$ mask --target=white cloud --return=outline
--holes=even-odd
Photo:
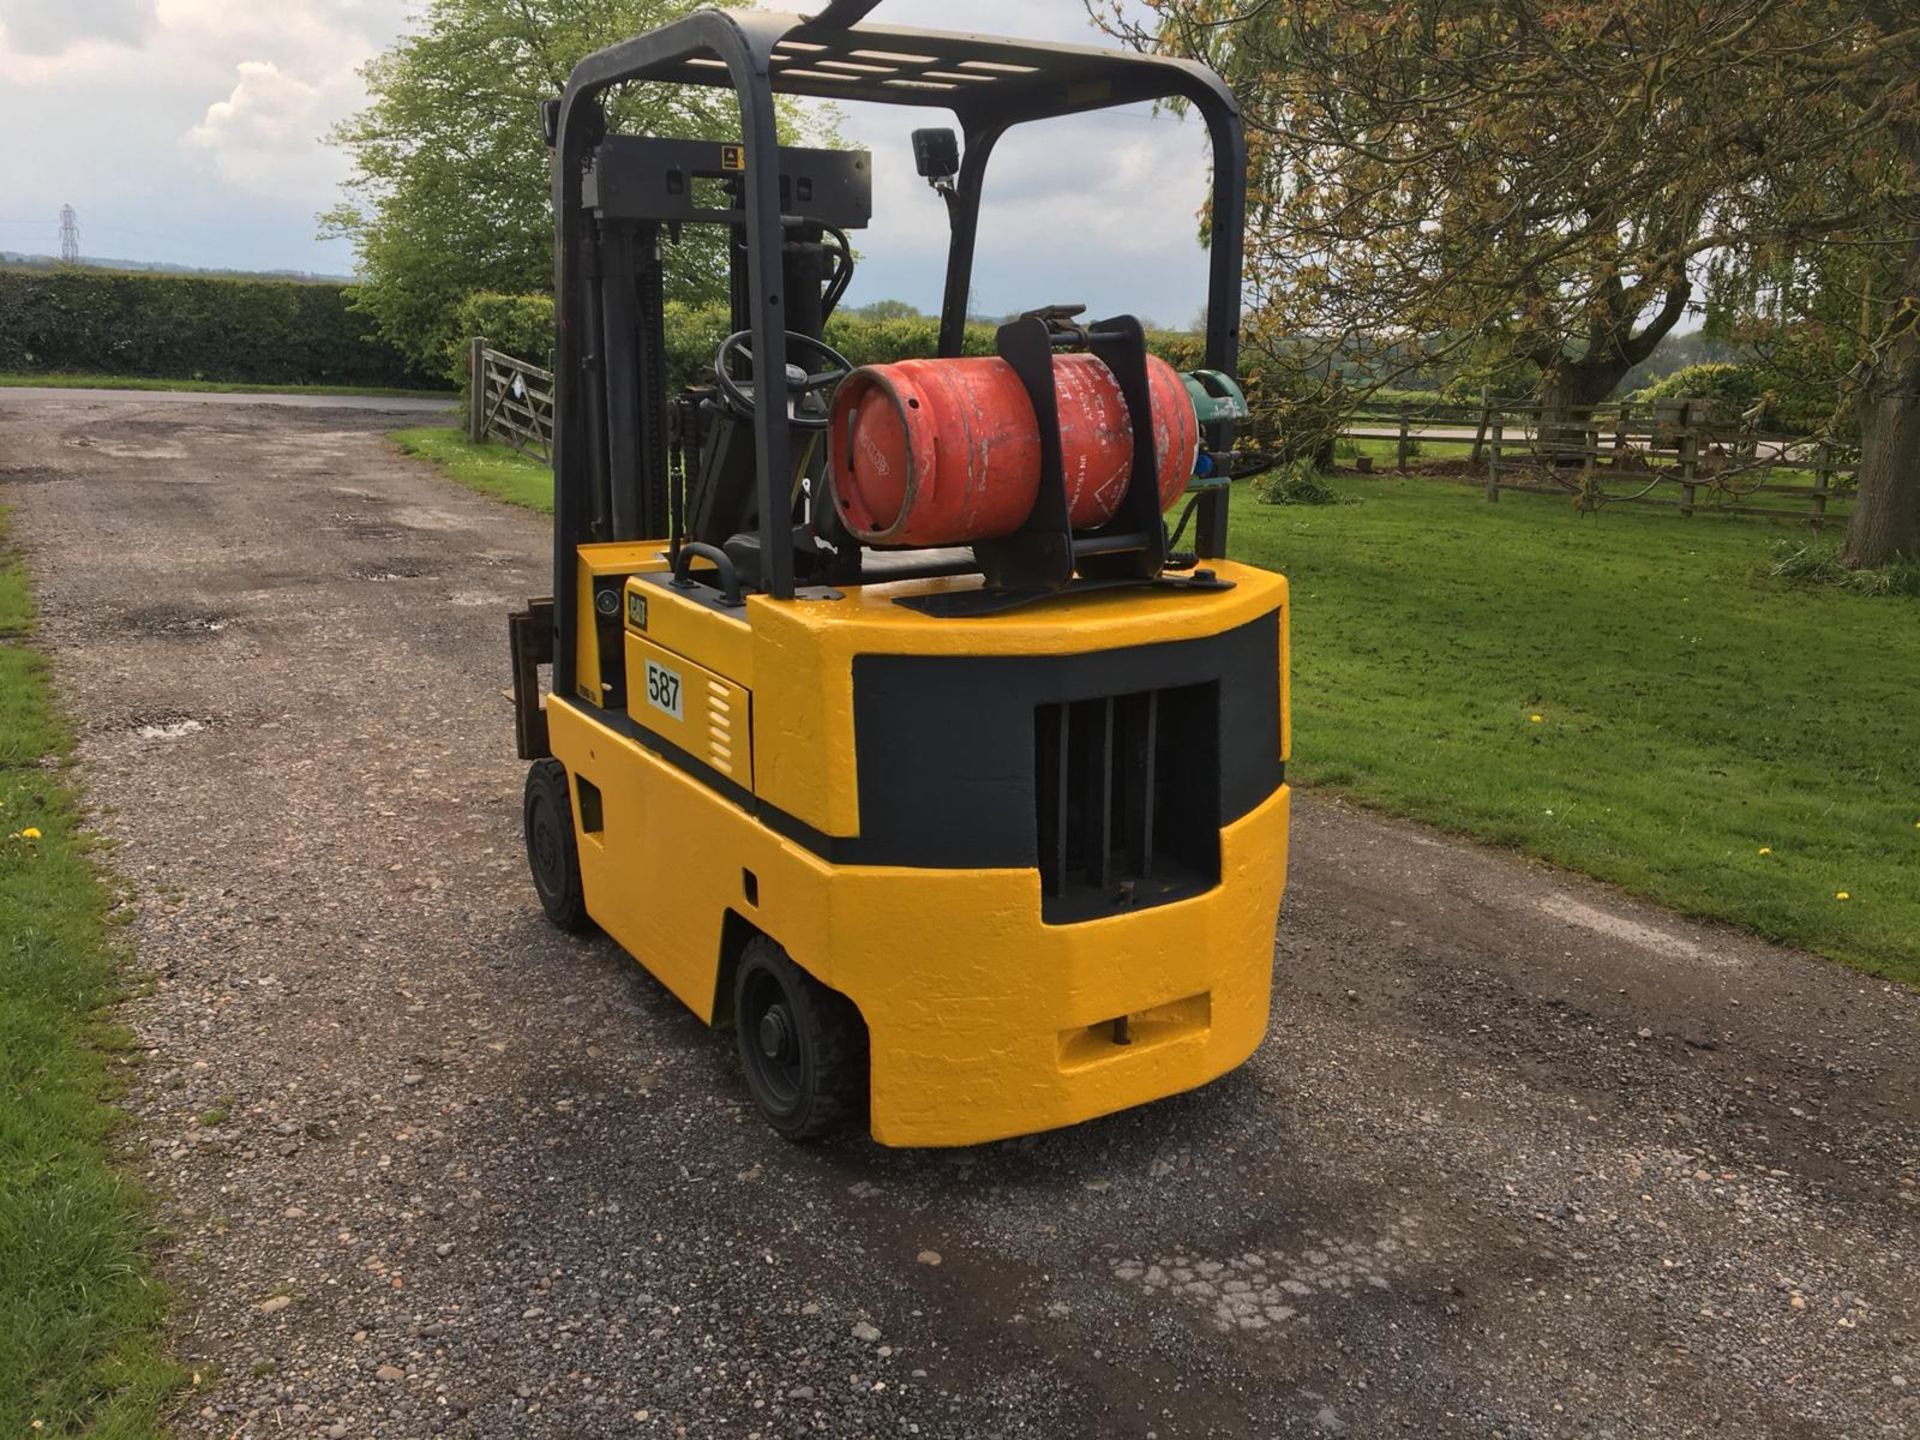
[[[400,30],[404,6],[399,0],[368,4],[355,0],[284,0],[264,4],[257,0],[154,0],[156,19],[161,28],[182,43],[229,61],[264,58],[314,81],[347,77],[374,52],[388,44]]]
[[[6,49],[31,56],[57,56],[82,43],[103,41],[129,45],[137,43],[148,29],[153,17],[155,0],[65,0],[57,5],[41,0],[0,0],[0,41]]]
[[[1138,106],[1017,128],[1001,141],[988,168],[970,308],[995,315],[1059,301],[1085,302],[1095,314],[1134,313],[1166,324],[1186,324],[1206,300],[1207,258],[1197,242],[1199,209],[1208,190],[1205,126]],[[908,136],[912,127],[952,123],[944,112],[846,103],[842,108],[841,138],[874,153],[875,222],[857,243],[865,258],[848,303],[901,297],[931,310],[942,297],[947,233],[945,209],[913,171]],[[886,28],[960,29],[1015,38],[1100,47],[1113,43],[1091,28],[1082,0],[884,0],[864,24]],[[769,1],[768,8],[808,9],[804,4]]]
[[[400,34],[419,0],[0,0],[0,132],[9,135],[0,249],[54,250],[60,204],[77,206],[86,254],[343,272],[353,264],[345,241],[315,242],[314,215],[334,202],[345,162],[319,137],[365,101],[356,69]],[[992,167],[975,302],[997,311],[1064,297],[1178,321],[1190,316],[1204,288],[1191,214],[1202,193],[1198,129],[1132,115],[1065,121],[1009,138]],[[938,114],[851,106],[843,137],[874,151],[877,223],[858,243],[867,256],[853,301],[891,296],[937,305],[944,265],[944,207],[914,175],[906,133],[916,124],[944,123]],[[1083,0],[884,0],[868,23],[972,30],[1073,43],[1106,44],[1087,24]],[[777,9],[812,10],[816,0],[768,0]]]
[[[203,94],[225,90],[181,136],[188,150],[205,155],[222,181],[249,194],[305,202],[310,212],[325,208],[348,168],[344,157],[323,140],[327,129],[365,103],[358,68],[398,33],[402,0],[299,0],[264,6],[256,0],[155,0],[158,24],[178,43],[226,60],[220,79],[204,82]]]
[[[325,88],[284,72],[272,61],[246,60],[236,66],[239,78],[228,97],[209,106],[202,121],[187,132],[187,144],[210,153],[217,173],[228,182],[250,192],[297,200],[322,194],[343,175],[344,167],[337,154],[319,143],[319,136],[332,118]]]
[[[0,249],[48,252],[57,246],[56,215],[64,202],[79,210],[84,252],[94,256],[169,260],[197,264],[342,271],[352,269],[351,248],[342,241],[316,242],[314,215],[333,202],[344,162],[320,139],[332,123],[364,103],[357,68],[400,34],[418,0],[0,0],[0,132],[9,136],[4,204],[0,204]]]

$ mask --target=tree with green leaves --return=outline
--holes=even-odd
[[[336,127],[330,138],[350,154],[355,169],[342,203],[321,217],[325,233],[355,240],[364,284],[362,304],[387,338],[422,366],[448,368],[461,342],[455,319],[459,304],[473,292],[551,292],[553,231],[549,158],[540,127],[538,103],[561,94],[572,66],[590,52],[670,22],[699,6],[693,0],[428,0],[414,30],[364,67],[368,107]],[[669,136],[738,137],[738,108],[730,89],[636,85],[623,87],[606,99],[611,129]],[[725,295],[722,241],[706,227],[695,227],[669,257],[669,297],[694,302]]]
[[[1920,561],[1920,14],[1909,0],[1773,0],[1742,45],[1735,64],[1745,77],[1752,124],[1768,126],[1743,232],[1718,254],[1715,274],[1717,323],[1757,348],[1789,383],[1828,373],[1838,377],[1832,430],[1860,445],[1855,501],[1842,559],[1856,568]]]
[[[1534,364],[1549,413],[1599,401],[1721,280],[1720,294],[1774,295],[1766,278],[1845,248],[1882,257],[1860,359],[1851,376],[1863,455],[1849,562],[1874,565],[1920,548],[1920,88],[1920,27],[1907,0],[1137,0],[1086,0],[1097,21],[1130,43],[1207,60],[1233,84],[1249,128],[1249,340],[1274,368],[1308,378],[1360,360],[1379,381],[1433,366]]]
[[[1561,409],[1599,401],[1677,325],[1695,297],[1689,266],[1705,249],[1714,187],[1710,166],[1672,166],[1665,157],[1691,147],[1703,121],[1693,97],[1682,93],[1650,106],[1629,76],[1598,74],[1597,48],[1652,52],[1682,0],[1567,7],[1519,0],[1279,0],[1146,0],[1146,20],[1109,0],[1089,0],[1110,28],[1137,46],[1166,48],[1208,61],[1232,83],[1248,125],[1250,338],[1274,364],[1306,374],[1336,365],[1389,382],[1419,370],[1473,363],[1492,369],[1517,360],[1538,368],[1547,405]]]
[[[852,309],[848,313],[867,319],[876,320],[915,319],[922,318],[922,313],[918,307],[904,300],[887,298],[873,301]]]

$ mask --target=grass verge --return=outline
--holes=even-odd
[[[0,388],[70,388],[221,393],[339,395],[439,399],[451,405],[459,399],[454,391],[361,386],[272,384],[92,374],[44,373],[0,373]]]
[[[436,462],[456,482],[511,503],[544,512],[552,509],[553,480],[550,468],[536,458],[528,458],[498,444],[473,444],[464,433],[444,427],[423,427],[394,431],[391,437],[403,452]]]
[[[53,712],[40,659],[26,644],[32,604],[24,571],[5,543],[5,514],[0,510],[0,1436],[68,1436],[124,1440],[161,1435],[158,1414],[179,1377],[162,1353],[163,1294],[143,1255],[149,1228],[141,1194],[109,1167],[106,1148],[116,1122],[108,1057],[128,1041],[102,1017],[118,980],[106,896],[60,772],[46,762],[66,752],[69,738]]]
[[[1555,496],[1509,495],[1489,506],[1478,489],[1413,478],[1344,476],[1329,485],[1357,505],[1269,506],[1236,486],[1231,552],[1290,575],[1293,600],[1295,778],[1590,874],[1688,913],[1728,921],[1889,977],[1920,984],[1920,705],[1920,599],[1798,584],[1768,569],[1781,530],[1764,522],[1613,507],[1583,518]],[[438,461],[463,483],[538,509],[551,508],[551,476],[542,464],[440,429],[399,434],[403,447]]]
[[[1324,509],[1264,506],[1236,496],[1233,553],[1290,574],[1294,601],[1295,777],[1603,878],[1686,912],[1734,922],[1882,975],[1920,983],[1920,706],[1920,601],[1793,586],[1766,575],[1775,529],[1759,523],[1611,508],[1583,519],[1552,497],[1509,496],[1493,506],[1472,490],[1413,479],[1342,477],[1335,487],[1365,503]]]

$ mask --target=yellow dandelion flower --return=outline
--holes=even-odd
[[[19,832],[21,838],[30,841],[36,841],[42,838],[42,832],[36,827],[29,827],[25,828]]]
[[[1544,719],[1543,715],[1539,713],[1534,713],[1529,716],[1530,723],[1542,723]]]
[[[1837,892],[1835,897],[1837,901],[1847,901],[1851,899],[1849,891],[1842,890]]]
[[[1767,846],[1763,846],[1758,848],[1758,854],[1762,856],[1768,856],[1773,853],[1771,847]]]

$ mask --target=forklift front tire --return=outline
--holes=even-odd
[[[794,963],[776,942],[757,935],[744,948],[736,973],[734,1014],[737,1045],[750,1090],[766,1121],[785,1138],[795,1141],[817,1140],[865,1116],[868,1093],[868,1043],[866,1029],[856,1007],[847,998],[825,987]]]
[[[525,839],[531,873],[545,914],[556,927],[571,934],[586,933],[593,925],[587,913],[574,828],[567,770],[557,759],[547,758],[536,761],[529,769],[525,788],[524,809]]]

